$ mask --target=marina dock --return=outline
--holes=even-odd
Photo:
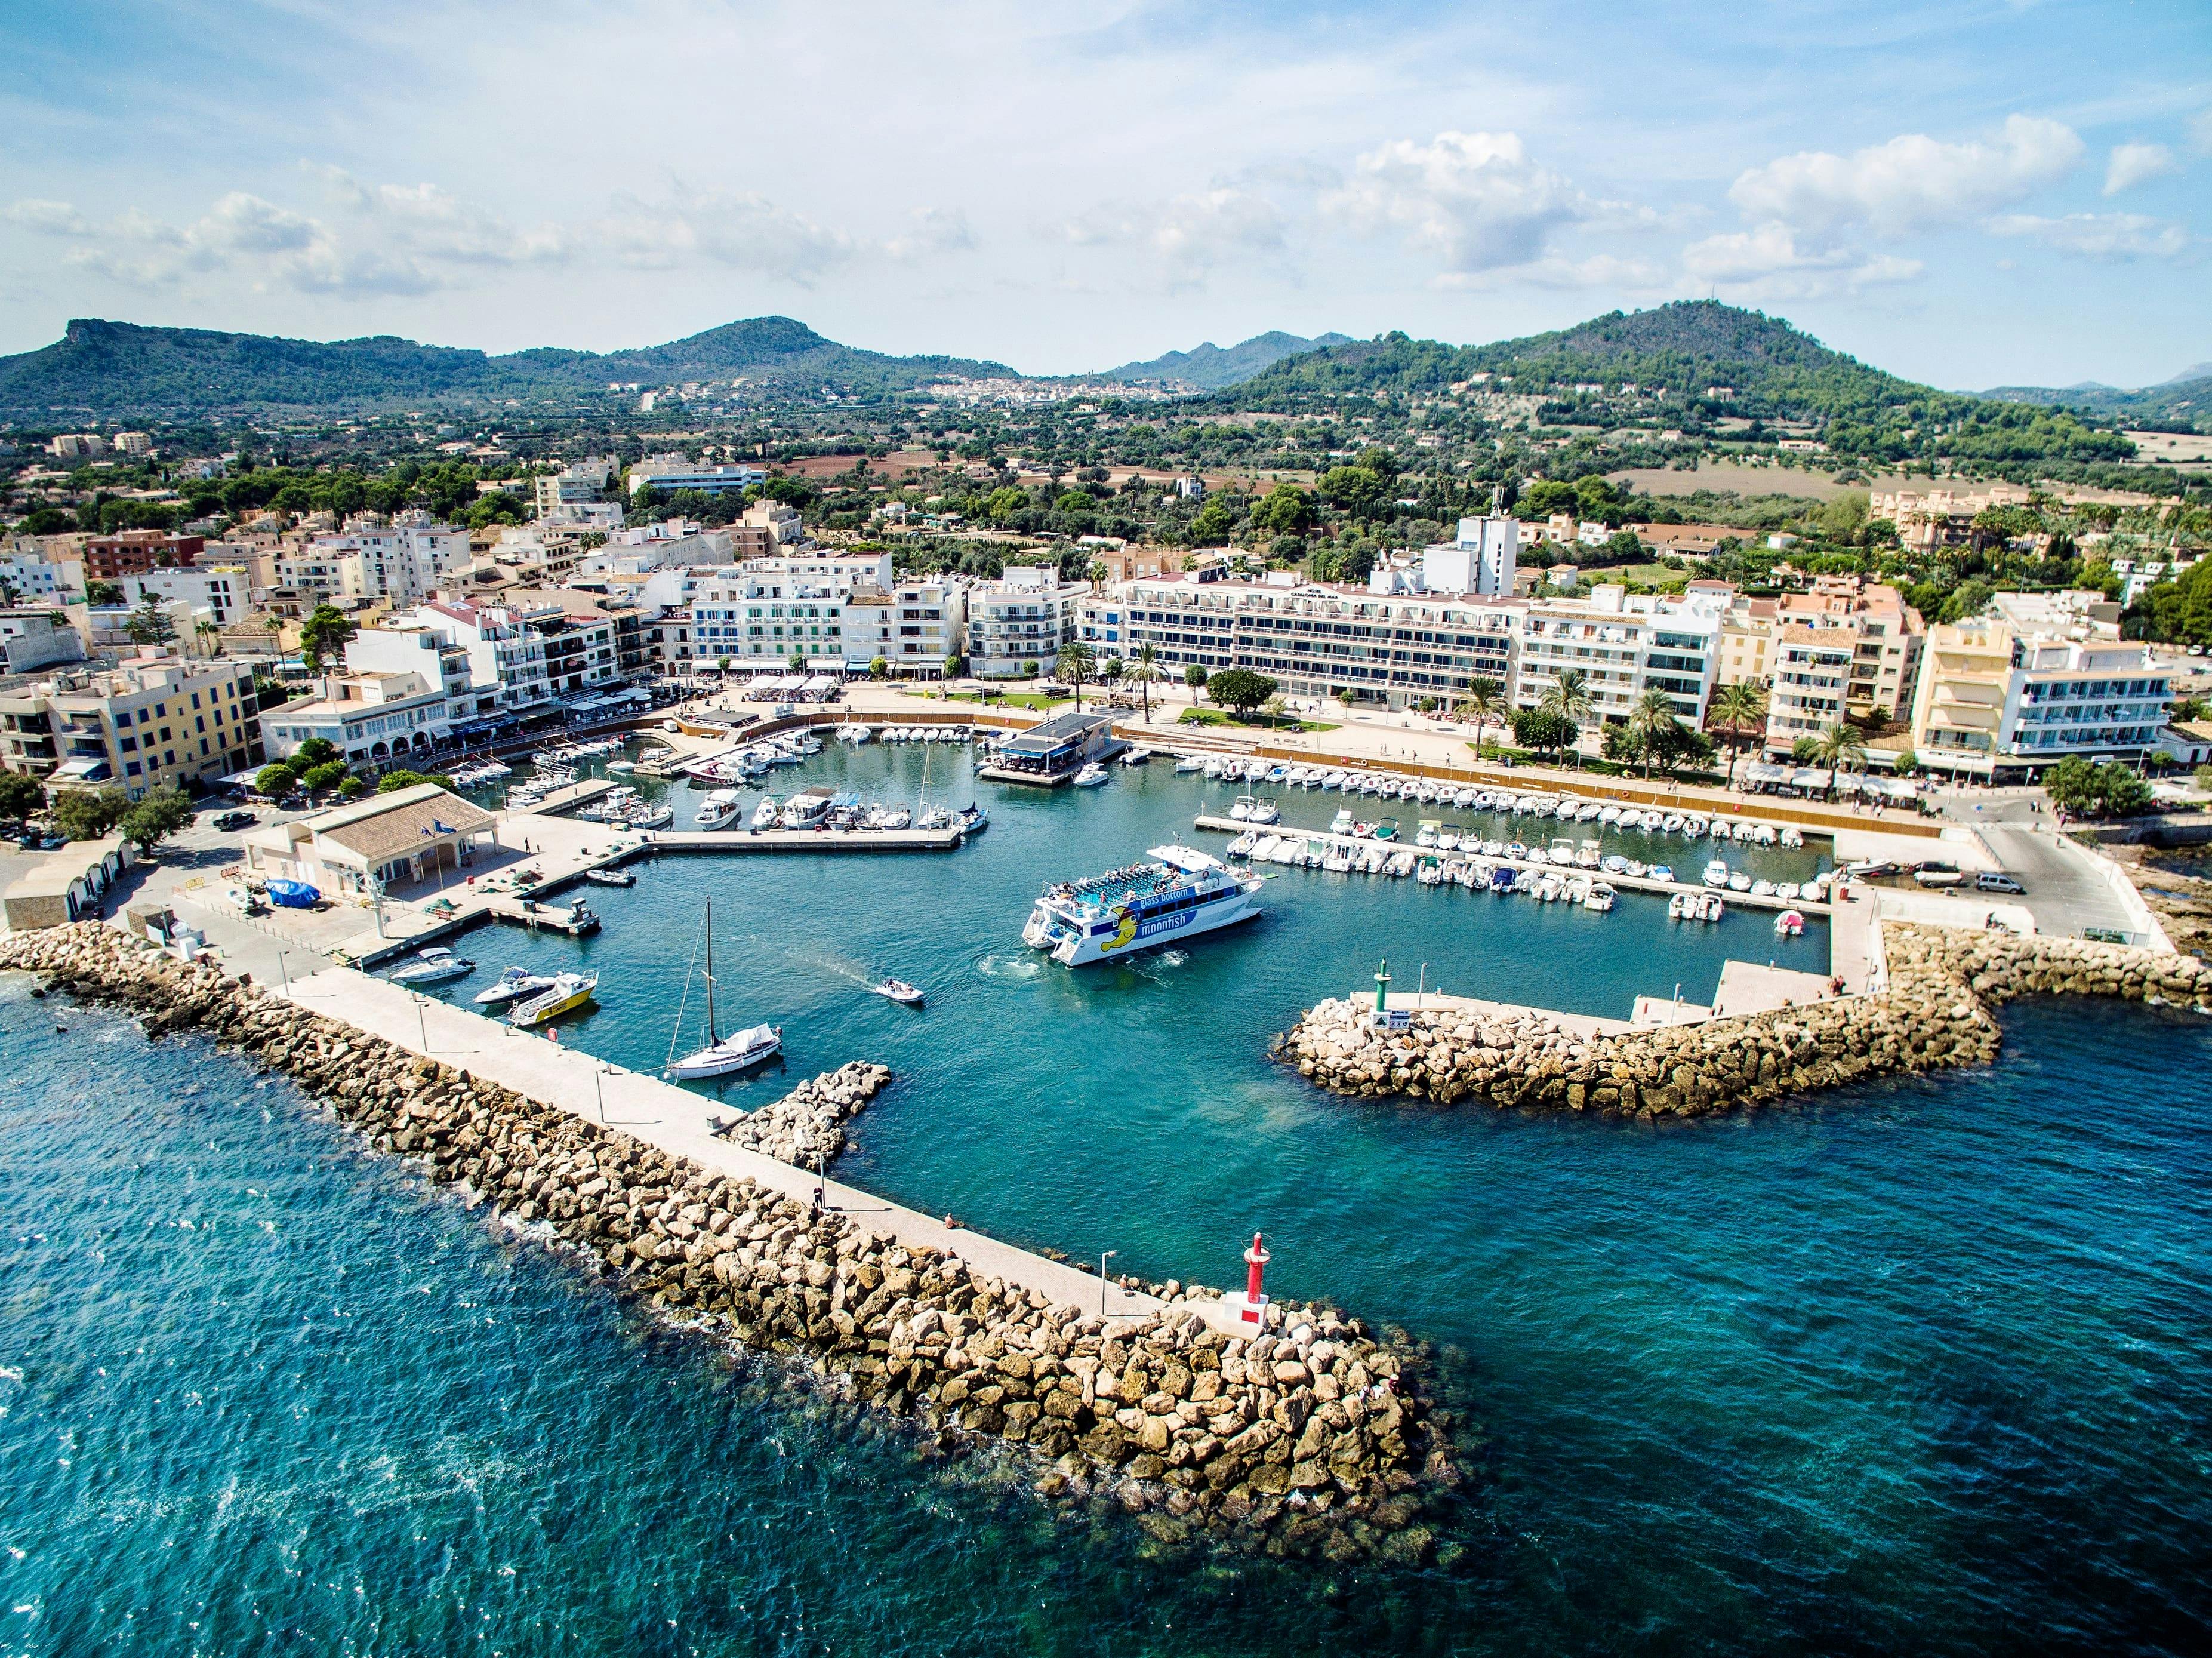
[[[650,840],[627,856],[645,856],[661,852],[763,853],[774,852],[874,853],[952,850],[963,844],[966,832],[957,827],[936,830],[736,830],[673,832],[665,831],[650,832]]]
[[[1679,893],[1717,893],[1727,905],[1778,911],[1793,910],[1808,916],[1830,916],[1832,906],[1825,902],[1710,887],[1698,881],[1668,881],[1577,867],[1571,869],[1550,863],[1474,854],[1487,864],[1601,879],[1618,890],[1642,892],[1668,897]],[[1406,850],[1419,857],[1462,856],[1417,846],[1409,841],[1381,841],[1280,824],[1261,825],[1217,814],[1200,814],[1194,821],[1197,828],[1237,835],[1249,831],[1323,843],[1340,850],[1368,851],[1380,846],[1393,851]],[[1686,855],[1698,856],[1699,843],[1684,842]]]

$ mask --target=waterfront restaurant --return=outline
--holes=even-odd
[[[479,839],[495,832],[497,819],[491,814],[430,783],[377,795],[296,820],[251,830],[244,838],[247,868],[259,877],[303,881],[326,895],[368,895],[372,891],[454,875],[470,863]]]
[[[1057,787],[1069,781],[1085,765],[1103,762],[1127,745],[1113,738],[1111,715],[1098,713],[1070,713],[1053,718],[1006,741],[991,765],[979,769],[977,775],[986,779]]]

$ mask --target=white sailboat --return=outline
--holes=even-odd
[[[725,1039],[717,1034],[712,951],[711,898],[706,903],[705,931],[707,1016],[707,1045],[679,1059],[672,1059],[665,1074],[677,1079],[709,1078],[732,1075],[765,1062],[781,1050],[781,1027],[764,1024],[736,1032]]]

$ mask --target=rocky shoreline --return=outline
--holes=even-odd
[[[94,923],[0,940],[0,967],[27,970],[76,996],[131,1009],[151,1036],[197,1030],[313,1089],[370,1143],[490,1203],[507,1220],[544,1226],[665,1316],[735,1345],[801,1362],[825,1385],[961,1445],[1000,1446],[1027,1460],[1036,1490],[1050,1500],[1113,1500],[1162,1538],[1207,1536],[1284,1556],[1417,1564],[1434,1549],[1434,1516],[1460,1478],[1413,1352],[1327,1308],[1278,1303],[1282,1322],[1255,1340],[1223,1336],[1188,1310],[1109,1322],[988,1276],[951,1253],[911,1247],[742,1179],[734,1181],[612,1131],[396,1045]],[[807,1161],[890,1077],[881,1066],[849,1066],[795,1088],[759,1131],[761,1149],[786,1145]]]
[[[1367,1006],[1351,998],[1320,1003],[1275,1043],[1274,1052],[1320,1087],[1353,1097],[1407,1096],[1446,1105],[1469,1099],[1502,1108],[1566,1110],[1647,1120],[1697,1117],[1753,1106],[1877,1076],[1989,1063],[2001,1043],[1992,1009],[2021,995],[2047,993],[2101,995],[2188,1005],[2212,1013],[2212,966],[2192,957],[2075,940],[1882,923],[1888,988],[1877,994],[1831,999],[1753,1015],[1607,1035],[1578,1036],[1540,1012],[1486,1019],[1461,1009],[1417,1012],[1407,1029],[1391,1031],[1370,1024]]]

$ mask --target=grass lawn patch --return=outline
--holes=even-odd
[[[1187,709],[1179,717],[1177,723],[1188,726],[1217,727],[1232,726],[1244,728],[1303,733],[1321,733],[1340,728],[1336,724],[1288,719],[1273,722],[1261,716],[1242,720],[1226,710],[1194,708]]]

